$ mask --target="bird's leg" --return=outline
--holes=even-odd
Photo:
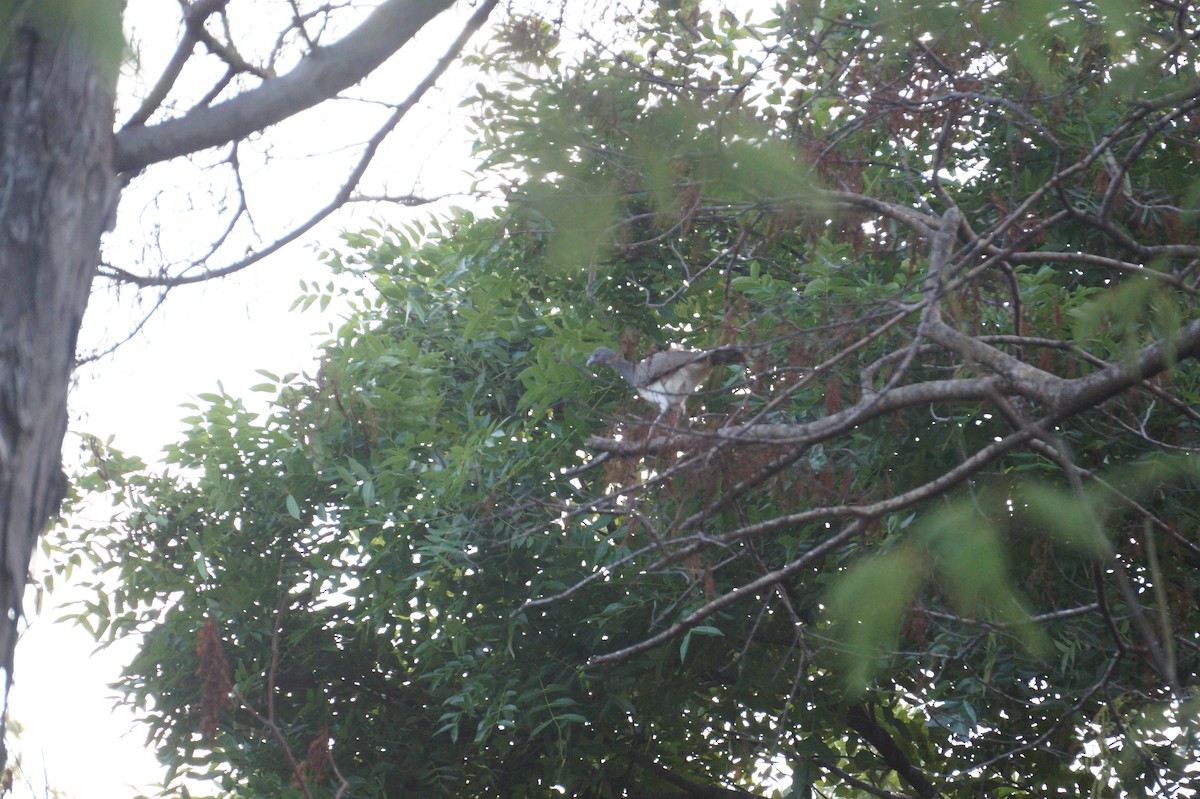
[[[686,421],[686,413],[684,408],[678,405],[672,405],[660,411],[648,429],[643,442],[648,446],[653,439],[655,433],[662,422],[668,433],[676,428],[682,416]]]
[[[668,412],[667,410],[662,410],[651,423],[644,438],[644,442],[647,446],[652,441],[654,433],[660,421],[666,416]]]
[[[690,427],[690,419],[687,414],[686,409],[686,404],[682,402],[677,405],[673,406],[669,409],[668,413],[672,413],[672,420],[670,424],[673,429],[681,426]]]
[[[672,405],[661,410],[649,427],[644,439],[644,444],[647,448],[653,440],[655,434],[661,424],[665,427],[664,434],[669,435],[674,426],[677,422],[678,416],[678,408]]]

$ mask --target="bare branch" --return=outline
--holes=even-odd
[[[200,39],[205,21],[209,16],[222,10],[227,6],[230,0],[198,0],[190,5],[185,6],[184,17],[184,34],[175,52],[158,80],[135,112],[125,124],[125,128],[144,125],[167,97]]]
[[[332,97],[362,80],[413,38],[419,30],[452,4],[451,0],[386,0],[352,32],[330,47],[321,48],[306,56],[292,71],[215,106],[195,108],[182,117],[151,126],[134,125],[123,128],[116,136],[115,168],[122,174],[136,173],[151,164],[226,144],[268,127]],[[496,5],[496,0],[485,0],[466,27],[476,30]]]
[[[800,571],[820,557],[861,532],[866,526],[866,519],[856,519],[847,524],[842,530],[783,567],[768,573],[751,582],[736,588],[709,602],[683,619],[657,634],[630,646],[605,654],[595,656],[588,661],[588,665],[595,666],[618,662],[653,649],[683,634],[720,609],[771,586]]]
[[[404,101],[395,107],[394,111],[367,143],[356,165],[328,203],[294,228],[264,247],[237,261],[215,269],[208,269],[195,275],[138,275],[113,267],[102,269],[101,273],[116,280],[141,287],[158,286],[178,286],[192,284],[235,273],[252,265],[298,239],[347,203],[354,200],[353,193],[384,141],[448,68],[473,34],[481,28],[495,4],[495,0],[491,0],[480,7],[434,67]],[[420,199],[409,196],[407,204],[416,204]]]

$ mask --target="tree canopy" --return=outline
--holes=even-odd
[[[316,375],[263,375],[267,411],[222,393],[203,395],[159,470],[95,441],[92,468],[77,479],[77,502],[110,498],[113,518],[59,538],[64,568],[97,563],[96,597],[77,616],[105,641],[138,632],[145,642],[120,685],[145,718],[171,780],[210,775],[223,795],[545,797],[1185,796],[1200,759],[1197,479],[1200,323],[1196,302],[1200,19],[1190,3],[869,3],[828,0],[757,13],[690,2],[656,5],[605,36],[571,36],[566,23],[516,16],[473,63],[488,74],[473,105],[485,168],[508,187],[502,208],[350,233],[324,257],[350,284],[351,311],[332,335]],[[601,343],[635,357],[666,346],[743,346],[747,369],[721,367],[691,403],[692,420],[666,426],[612,374],[590,375],[583,361]],[[338,289],[308,285],[298,305],[325,307]]]

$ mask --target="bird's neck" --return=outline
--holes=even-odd
[[[611,367],[623,378],[631,384],[635,384],[634,373],[632,364],[626,360],[619,357],[610,363]]]

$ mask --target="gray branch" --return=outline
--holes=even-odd
[[[386,0],[353,31],[331,46],[315,50],[289,72],[217,105],[195,108],[183,116],[151,126],[135,125],[124,128],[117,134],[114,164],[118,173],[135,173],[152,164],[229,143],[266,128],[333,97],[362,80],[406,44],[429,22],[453,4],[452,0]],[[490,0],[481,7],[491,10],[496,0]]]

